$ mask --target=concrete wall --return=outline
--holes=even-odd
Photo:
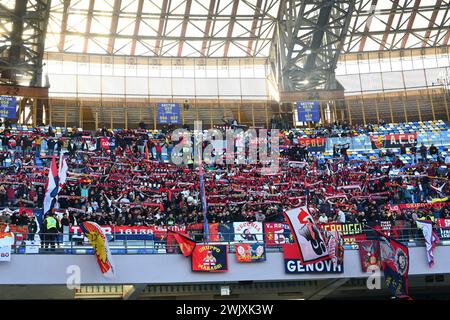
[[[27,284],[32,285],[45,284],[49,285],[66,284],[68,277],[67,268],[72,265],[79,266],[81,271],[81,284],[164,284],[187,283],[230,282],[251,280],[256,281],[275,281],[321,279],[334,278],[351,278],[368,277],[361,271],[358,250],[346,250],[344,262],[344,274],[286,274],[282,253],[267,253],[267,262],[250,264],[237,263],[233,254],[229,254],[229,271],[225,273],[195,273],[191,271],[190,259],[181,255],[165,254],[143,255],[113,255],[116,268],[116,277],[112,279],[105,279],[100,272],[95,257],[91,255],[13,255],[10,262],[0,262],[0,285],[13,284]],[[435,251],[436,265],[430,269],[427,264],[425,248],[419,247],[409,248],[410,256],[410,275],[425,274],[441,274],[450,273],[450,246],[438,246]]]

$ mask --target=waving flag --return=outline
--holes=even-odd
[[[111,278],[115,276],[115,268],[112,260],[112,256],[106,235],[102,229],[98,224],[93,222],[88,221],[80,224],[80,226],[84,234],[88,239],[94,250],[97,260],[98,264],[103,275],[108,278]]]
[[[340,232],[336,231],[327,231],[323,230],[322,233],[324,238],[327,245],[329,256],[334,266],[342,265],[343,264],[344,256],[344,241],[340,234]]]
[[[58,177],[59,175],[59,188],[58,192],[65,184],[67,179],[68,166],[65,157],[63,153],[61,153],[59,164]]]
[[[191,255],[196,245],[196,242],[188,237],[186,234],[183,234],[169,229],[168,232],[168,239],[171,235],[175,239],[179,246],[182,253],[185,257],[187,257]]]
[[[44,201],[44,214],[51,210],[53,200],[56,198],[58,191],[59,187],[59,183],[58,170],[56,163],[56,155],[53,155],[51,164],[46,185],[46,191]]]
[[[294,244],[284,244],[284,260],[291,259],[299,260],[302,265],[310,264],[325,260],[330,258],[327,246],[322,234],[316,225],[306,206],[287,211],[284,215],[294,237]]]
[[[379,242],[374,240],[364,240],[359,242],[358,241],[358,246],[361,264],[362,271],[365,272],[372,266],[376,266],[381,269],[380,257],[380,253]]]
[[[439,243],[439,238],[432,228],[432,222],[430,221],[423,221],[416,220],[417,226],[418,228],[422,230],[425,241],[428,264],[430,268],[434,265],[434,256],[433,252],[435,248],[437,243]]]
[[[393,239],[377,231],[376,231],[380,246],[380,251],[381,265],[384,272],[386,284],[393,295],[397,297],[401,297],[408,296],[408,283],[409,261],[409,254],[408,247]]]

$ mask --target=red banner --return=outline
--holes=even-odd
[[[306,145],[307,148],[311,151],[325,151],[326,142],[326,138],[298,138],[298,143]]]
[[[211,272],[224,272],[228,271],[228,245],[197,245],[194,249],[192,255],[192,271]]]
[[[290,232],[288,224],[282,223],[266,222],[268,223],[264,223],[264,229],[265,239],[264,239],[266,246],[277,246],[281,244],[293,243],[293,238]]]
[[[358,245],[362,271],[367,273],[367,269],[372,266],[376,266],[380,269],[381,268],[380,253],[380,246],[378,241],[372,240],[367,240],[359,243]]]
[[[380,221],[380,225],[379,226],[375,226],[374,229],[383,234],[386,236],[394,238],[398,238],[398,229],[392,222],[387,220],[388,221]]]
[[[448,205],[450,205],[450,202],[436,202],[434,203],[410,203],[394,205],[386,205],[386,208],[391,211],[410,210],[414,209],[431,208],[431,207],[436,208],[444,207]]]
[[[382,136],[371,136],[372,149],[393,148],[399,148],[402,146],[411,147],[417,143],[417,133],[411,133],[409,134],[390,134]]]
[[[100,140],[100,144],[101,148],[106,149],[104,150],[108,150],[110,148],[110,144],[109,139],[105,137],[101,137]]]
[[[435,220],[436,224],[436,227],[439,228],[450,228],[450,219],[439,218]]]

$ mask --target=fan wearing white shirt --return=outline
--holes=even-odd
[[[339,208],[337,215],[337,222],[340,223],[344,223],[346,222],[346,218],[345,213],[341,210]]]
[[[448,154],[445,156],[445,160],[444,160],[446,165],[450,165],[450,154]]]
[[[328,218],[325,213],[321,213],[321,214],[318,220],[319,223],[328,223]]]

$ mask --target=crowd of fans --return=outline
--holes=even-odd
[[[58,220],[61,227],[74,225],[87,220],[110,226],[187,225],[201,223],[203,219],[199,190],[199,171],[191,156],[186,165],[175,165],[170,160],[172,149],[182,140],[172,141],[170,132],[150,132],[146,130],[124,130],[112,131],[104,129],[93,132],[73,130],[57,134],[51,129],[36,127],[33,132],[18,132],[7,128],[0,131],[0,207],[2,211],[0,222],[21,225],[36,230],[36,222],[25,214],[19,215],[16,208],[43,208],[47,171],[53,154],[64,153],[69,167],[67,183],[61,189],[53,210],[62,213]],[[237,221],[283,222],[283,210],[308,204],[319,223],[362,223],[374,226],[384,220],[413,227],[414,221],[421,217],[434,218],[450,218],[450,207],[446,203],[450,189],[447,166],[436,154],[434,148],[416,149],[420,161],[413,165],[406,165],[394,154],[367,161],[350,160],[347,153],[349,145],[335,145],[331,160],[309,151],[306,145],[299,144],[295,135],[285,129],[279,139],[287,148],[281,155],[279,172],[269,175],[261,174],[261,164],[205,164],[205,184],[207,203],[207,218],[210,223],[226,223]],[[391,210],[391,206],[406,203],[439,203],[442,205],[399,211]],[[334,124],[334,128],[316,128],[315,135],[322,131],[347,130],[345,124]],[[163,150],[167,150],[169,157],[163,160]]]

